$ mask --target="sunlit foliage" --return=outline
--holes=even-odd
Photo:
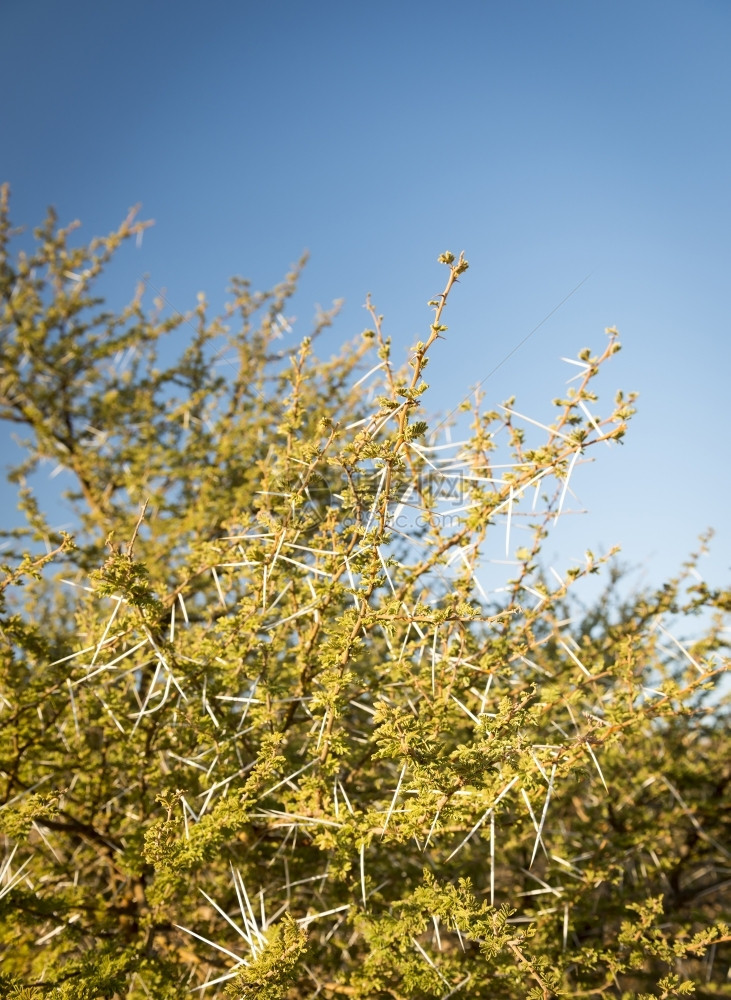
[[[729,634],[722,621],[731,597],[702,583],[694,558],[658,591],[628,597],[606,557],[543,571],[541,553],[552,524],[568,510],[571,478],[585,457],[622,439],[633,411],[632,393],[600,406],[594,381],[620,347],[612,328],[598,349],[579,352],[550,425],[529,419],[530,399],[487,408],[479,394],[463,407],[467,436],[450,444],[426,408],[428,360],[437,368],[461,336],[445,327],[445,310],[469,264],[442,253],[443,284],[430,303],[434,317],[403,371],[394,367],[382,319],[369,302],[370,329],[328,361],[316,357],[317,336],[335,317],[323,312],[296,348],[286,313],[301,265],[266,295],[235,278],[222,316],[212,317],[203,297],[188,316],[146,305],[142,285],[128,307],[113,312],[94,291],[117,249],[146,228],[131,215],[110,237],[74,247],[51,213],[29,249],[16,252],[5,192],[0,220],[0,417],[20,431],[25,457],[11,472],[24,522],[4,532],[0,662],[0,986],[4,998],[215,998],[492,998],[729,996],[730,770],[727,688],[720,681]],[[40,468],[58,474],[75,514],[66,534],[54,529],[32,475]],[[589,611],[573,598],[588,576],[607,577],[606,591]],[[484,577],[486,546],[506,557],[502,587]]]

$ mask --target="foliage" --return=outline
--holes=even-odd
[[[434,320],[403,371],[394,369],[381,318],[368,302],[373,329],[327,362],[314,356],[314,342],[334,313],[318,315],[312,335],[291,350],[283,336],[300,266],[265,295],[236,278],[222,316],[211,318],[204,298],[188,316],[143,308],[143,287],[119,313],[108,310],[94,289],[117,248],[145,228],[132,215],[109,237],[76,247],[51,212],[31,251],[14,253],[5,191],[0,222],[0,416],[24,433],[25,459],[11,471],[25,523],[6,531],[1,600],[0,729],[0,939],[4,945],[3,996],[60,999],[206,996],[223,998],[622,997],[728,996],[729,775],[728,699],[718,681],[726,648],[722,618],[731,596],[701,583],[693,559],[660,590],[623,597],[611,564],[606,591],[588,611],[572,595],[608,561],[592,556],[552,577],[540,570],[541,550],[552,524],[564,512],[574,467],[596,446],[622,439],[635,397],[621,393],[601,416],[594,381],[620,346],[612,328],[601,350],[579,352],[575,387],[556,400],[553,423],[535,426],[514,408],[469,403],[470,440],[444,446],[422,408],[426,365],[445,337],[444,308],[468,262],[443,253],[446,285],[431,302]],[[46,462],[72,483],[73,532],[54,531],[29,477]],[[504,543],[512,574],[503,587],[484,592],[485,545]],[[692,643],[674,633],[696,622]]]

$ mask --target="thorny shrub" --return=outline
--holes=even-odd
[[[573,388],[556,400],[554,422],[539,426],[518,414],[513,400],[491,410],[474,400],[469,438],[446,448],[422,409],[426,363],[446,333],[445,306],[468,262],[445,252],[443,290],[430,303],[434,320],[402,371],[394,368],[380,317],[369,302],[372,329],[329,361],[317,360],[312,345],[334,314],[319,314],[312,335],[291,351],[281,337],[300,266],[268,294],[234,278],[224,315],[211,319],[204,297],[187,316],[143,307],[143,287],[121,312],[107,309],[94,287],[119,246],[145,229],[132,215],[109,237],[76,247],[50,212],[31,250],[14,252],[5,188],[0,225],[0,417],[23,432],[24,460],[11,470],[25,524],[5,531],[0,688],[0,923],[2,996],[16,998],[249,998],[489,998],[729,996],[729,822],[728,700],[718,682],[726,649],[722,620],[731,596],[701,583],[693,559],[661,589],[628,598],[599,558],[544,576],[539,557],[551,524],[563,512],[576,464],[599,443],[619,441],[633,411],[633,394],[600,408],[593,386],[620,344],[612,328],[598,351],[581,350]],[[49,461],[72,484],[73,533],[54,532],[28,477]],[[513,563],[506,586],[486,592],[481,580],[484,543],[499,534]],[[571,597],[584,578],[605,569],[607,591],[589,612]],[[702,634],[684,644],[681,631],[696,622]]]

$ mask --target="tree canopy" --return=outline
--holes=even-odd
[[[108,308],[96,288],[118,249],[146,227],[133,213],[108,237],[76,245],[51,211],[29,250],[16,249],[5,187],[0,212],[0,418],[22,434],[23,459],[9,470],[24,521],[4,530],[0,615],[0,930],[2,996],[54,1000],[212,998],[494,998],[729,996],[729,784],[728,689],[723,686],[731,593],[705,585],[692,558],[661,588],[629,596],[608,556],[544,572],[541,549],[565,507],[575,466],[597,446],[620,441],[635,407],[632,392],[600,406],[594,381],[620,347],[617,330],[577,354],[575,385],[555,400],[555,419],[545,426],[521,415],[512,399],[491,407],[478,394],[463,406],[469,437],[446,445],[425,405],[427,364],[444,346],[448,300],[469,267],[463,255],[444,253],[442,290],[429,302],[434,318],[402,369],[394,365],[382,318],[368,301],[371,328],[328,360],[316,355],[317,339],[337,310],[316,315],[311,334],[292,349],[282,335],[303,260],[273,290],[261,293],[234,277],[223,313],[214,317],[203,296],[189,314],[167,314],[161,300],[146,307],[144,282],[121,311]],[[33,487],[33,472],[48,464],[67,484],[74,525],[61,533]],[[504,586],[486,590],[481,575],[487,541],[505,548]],[[586,577],[604,573],[606,590],[588,610],[574,596]]]

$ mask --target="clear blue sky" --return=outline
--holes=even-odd
[[[298,333],[305,334],[314,305],[344,296],[347,303],[329,344],[349,339],[368,325],[361,304],[371,291],[400,359],[431,322],[426,303],[444,281],[435,259],[444,249],[465,250],[472,265],[450,307],[448,340],[433,352],[428,403],[435,411],[450,409],[589,274],[584,284],[485,385],[489,405],[516,393],[518,410],[544,420],[573,370],[559,360],[586,346],[602,349],[607,325],[618,326],[624,346],[603,382],[607,403],[616,387],[640,391],[639,411],[623,448],[595,450],[596,462],[577,470],[571,485],[591,514],[561,522],[545,553],[560,566],[586,549],[621,543],[628,562],[642,566],[653,583],[675,569],[708,525],[718,529],[707,578],[729,580],[729,446],[731,170],[731,6],[723,0],[619,0],[609,4],[572,0],[516,0],[512,2],[209,2],[133,0],[117,3],[4,0],[1,71],[0,178],[11,182],[14,221],[36,225],[51,202],[64,222],[80,217],[86,237],[112,229],[135,202],[157,223],[138,251],[126,252],[112,278],[121,300],[143,271],[180,311],[192,306],[200,289],[219,302],[230,274],[244,274],[261,286],[277,281],[305,247],[312,257],[297,300]]]

